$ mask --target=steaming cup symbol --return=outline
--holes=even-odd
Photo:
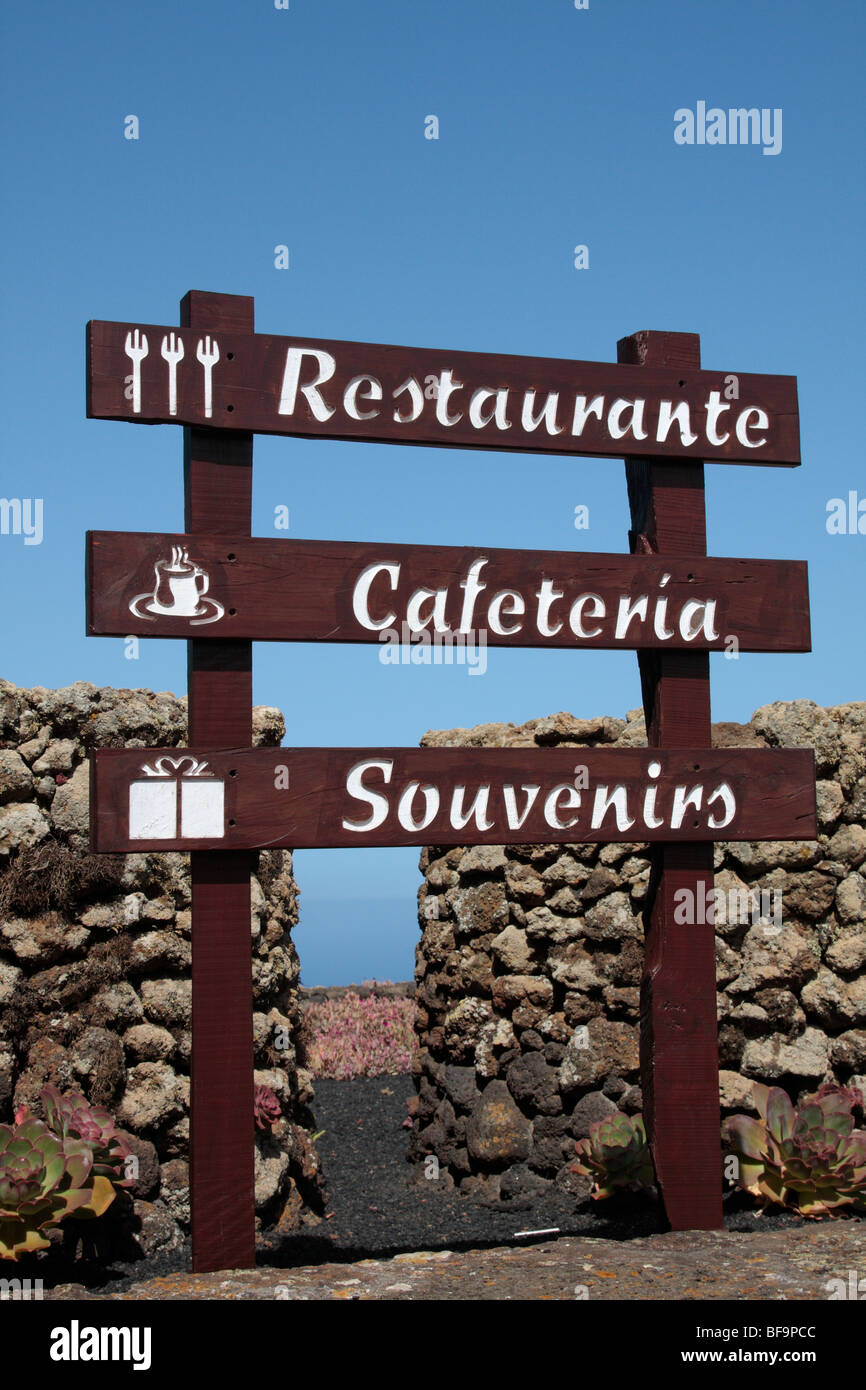
[[[152,600],[152,611],[168,615],[187,617],[195,616],[200,610],[200,600],[209,588],[209,575],[189,558],[187,551],[174,546],[171,558],[158,560],[155,564],[156,585]]]
[[[209,595],[209,576],[206,570],[190,559],[188,551],[183,545],[172,545],[170,557],[154,561],[154,588],[132,597],[128,607],[135,618],[153,623],[159,615],[187,620],[192,627],[218,622],[225,614],[224,606]]]

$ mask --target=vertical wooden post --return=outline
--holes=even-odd
[[[716,1229],[723,1226],[714,929],[697,921],[687,925],[674,922],[674,893],[687,888],[698,905],[713,888],[713,846],[710,842],[663,845],[652,851],[653,868],[644,916],[646,940],[641,996],[641,1073],[644,1113],[663,1202],[671,1229]],[[683,556],[707,554],[703,463],[626,459],[626,469],[631,515],[630,550]],[[638,655],[649,746],[662,748],[711,747],[709,653],[647,651]],[[684,383],[689,373],[700,368],[699,335],[643,331],[618,343],[618,362],[679,369]]]
[[[255,1265],[252,986],[250,907],[250,852],[192,852],[192,1028],[190,1173],[193,1271],[198,1272]],[[185,531],[251,535],[253,434],[184,427]],[[250,746],[252,737],[252,644],[247,640],[188,641],[189,744],[217,749]],[[219,332],[254,332],[254,303],[250,297],[192,291],[181,302],[181,324],[218,338]]]

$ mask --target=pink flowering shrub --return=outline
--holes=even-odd
[[[308,1062],[315,1076],[340,1079],[368,1076],[405,1074],[411,1070],[417,1047],[414,1026],[416,1007],[412,999],[374,997],[362,998],[354,992],[349,992],[343,998],[311,1003],[307,1016],[312,1042],[308,1049]]]

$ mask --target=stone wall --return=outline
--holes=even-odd
[[[177,1245],[189,1223],[188,1177],[191,945],[188,855],[176,853],[89,854],[89,752],[92,748],[174,746],[186,743],[186,700],[161,691],[100,689],[82,681],[62,690],[22,689],[0,680],[0,1115],[6,1121],[21,1102],[39,1113],[39,1090],[48,1082],[82,1090],[91,1101],[107,1106],[131,1136],[141,1175],[134,1191],[142,1244],[151,1249]],[[312,1142],[312,1080],[304,1064],[302,1019],[298,995],[299,962],[290,934],[299,914],[290,852],[262,851],[251,889],[252,980],[256,1082],[269,1085],[280,1097],[284,1115],[273,1132],[254,1131],[253,1114],[243,1118],[256,1145],[256,1206],[260,1221],[292,1227],[320,1204],[318,1165]],[[278,710],[262,707],[254,711],[254,743],[279,746],[285,726]]]
[[[432,848],[423,852],[416,973],[420,1054],[411,1153],[416,1159],[433,1152],[456,1181],[506,1198],[553,1181],[568,1186],[574,1139],[587,1135],[590,1122],[618,1108],[632,1114],[641,1110],[638,1046],[639,992],[643,951],[642,909],[649,878],[648,846],[639,844]],[[822,709],[809,700],[763,706],[748,725],[715,724],[712,739],[716,747],[807,746],[816,749],[820,835],[817,842],[719,843],[715,852],[716,884],[726,896],[715,927],[722,1110],[750,1110],[752,1080],[784,1085],[794,1096],[834,1077],[866,1088],[866,702]],[[563,713],[518,726],[497,724],[427,734],[424,746],[640,746],[646,743],[643,714],[634,710],[625,717],[582,720]]]

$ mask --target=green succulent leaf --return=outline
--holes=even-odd
[[[766,1123],[767,1119],[770,1092],[770,1088],[760,1083],[755,1082],[752,1087],[754,1103],[763,1122]]]
[[[92,1219],[103,1214],[115,1199],[116,1194],[114,1186],[108,1178],[103,1176],[96,1176],[93,1180],[92,1189],[83,1189],[84,1202],[76,1203],[75,1214],[76,1219]]]
[[[766,1129],[762,1122],[747,1116],[736,1116],[726,1121],[725,1134],[732,1146],[742,1155],[755,1160],[760,1159],[766,1150]]]
[[[853,1117],[850,1113],[842,1114],[831,1110],[828,1114],[825,1111],[824,1130],[840,1137],[845,1137],[853,1131],[854,1127]]]
[[[775,1087],[768,1092],[766,1122],[768,1131],[776,1141],[782,1141],[789,1137],[793,1131],[795,1123],[795,1110],[787,1094],[781,1088]]]
[[[46,1184],[56,1188],[63,1175],[66,1165],[62,1152],[53,1155],[46,1160],[44,1171]]]
[[[835,1192],[830,1188],[826,1192],[812,1193],[799,1190],[797,1208],[805,1217],[816,1217],[826,1214],[848,1202],[847,1196]]]
[[[757,1186],[760,1193],[774,1202],[784,1204],[785,1198],[785,1185],[779,1175],[774,1173],[770,1170],[763,1170],[757,1182]]]
[[[758,1181],[764,1171],[764,1165],[760,1160],[754,1161],[742,1158],[739,1162],[738,1175],[735,1181],[735,1185],[754,1194],[759,1195]]]
[[[17,1260],[20,1255],[32,1253],[49,1247],[50,1242],[37,1229],[19,1221],[0,1218],[0,1259]]]

